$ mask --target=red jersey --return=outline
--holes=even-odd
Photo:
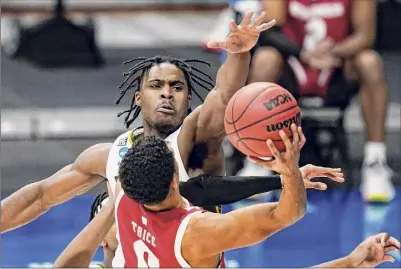
[[[344,40],[350,32],[351,28],[351,22],[350,17],[352,0],[287,0],[288,2],[286,22],[282,28],[285,35],[296,44],[308,50],[313,49],[318,42],[328,37],[332,38],[336,42]],[[293,70],[298,82],[302,95],[311,95],[324,97],[333,71],[329,69],[325,70],[316,70],[290,56],[289,63]]]
[[[190,220],[193,215],[205,212],[204,210],[198,207],[193,207],[188,203],[188,208],[178,208],[166,211],[158,212],[153,212],[146,209],[143,206],[129,198],[121,191],[120,199],[117,199],[116,206],[116,222],[118,230],[118,236],[124,259],[124,268],[182,268],[191,266],[184,260],[181,254],[181,244],[185,231]],[[220,267],[224,268],[223,254],[220,263]]]

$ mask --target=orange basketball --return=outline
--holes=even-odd
[[[272,157],[272,154],[266,144],[266,139],[271,139],[276,147],[280,152],[285,151],[285,146],[278,132],[282,129],[291,139],[292,135],[290,126],[293,122],[299,126],[301,123],[301,118],[300,109],[295,99],[290,92],[278,85],[273,83],[263,82],[256,82],[248,85],[239,90],[231,99],[228,104],[225,113],[225,119],[224,121],[226,133],[230,141],[236,148],[247,156],[262,157]]]

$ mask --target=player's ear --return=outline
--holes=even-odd
[[[190,93],[188,96],[188,110],[192,109],[191,108],[192,99],[192,95]]]
[[[170,185],[170,187],[174,190],[175,190],[179,188],[179,177],[177,173],[174,173],[174,177]]]
[[[140,91],[136,91],[135,94],[135,101],[136,105],[140,107],[141,105]]]

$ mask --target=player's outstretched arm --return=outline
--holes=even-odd
[[[315,266],[313,267],[328,268],[372,268],[377,266],[385,262],[393,262],[396,260],[387,252],[399,252],[400,246],[400,242],[396,239],[394,237],[390,237],[387,233],[381,233],[369,237],[361,243],[348,255],[342,258],[327,262]]]
[[[215,206],[229,204],[248,198],[255,195],[283,188],[280,175],[266,176],[217,176],[206,174],[192,178],[185,182],[180,182],[180,194],[195,206],[205,207],[206,206]],[[340,168],[330,168],[311,165],[310,164],[300,168],[305,187],[319,190],[326,190],[327,186],[325,183],[311,180],[319,177],[327,177],[332,180],[340,183],[344,181],[343,174]]]
[[[263,13],[252,22],[251,21],[254,12],[248,12],[239,26],[237,26],[233,19],[230,23],[230,33],[225,41],[212,41],[208,43],[208,47],[219,48],[226,50],[228,55],[226,60],[217,73],[216,86],[208,95],[205,100],[204,104],[194,111],[185,120],[180,135],[184,141],[190,137],[195,137],[195,141],[206,143],[209,149],[209,153],[217,155],[220,151],[221,143],[225,136],[224,123],[224,115],[226,106],[233,95],[241,88],[245,85],[249,70],[250,58],[249,50],[255,45],[261,32],[267,30],[275,24],[274,20],[263,24],[265,13]],[[192,129],[196,129],[196,133],[194,135]]]
[[[280,135],[286,147],[286,153],[279,153],[270,139],[267,144],[276,159],[273,161],[267,161],[257,160],[258,163],[275,171],[281,174],[283,185],[283,190],[280,199],[278,203],[266,203],[242,208],[226,214],[218,214],[206,213],[193,216],[191,220],[184,236],[183,245],[188,244],[181,249],[189,250],[187,254],[183,253],[184,256],[195,257],[201,253],[204,258],[208,258],[227,250],[249,246],[257,243],[263,240],[267,237],[293,224],[304,216],[306,209],[306,193],[301,173],[298,166],[300,150],[303,146],[305,142],[305,138],[300,127],[297,128],[294,123],[291,127],[293,134],[293,141],[292,143],[282,130]]]
[[[112,144],[108,143],[94,145],[87,149],[79,155],[73,164],[68,165],[46,179],[27,185],[1,201],[1,233],[5,232],[23,225],[35,219],[52,207],[68,200],[75,196],[85,192],[92,188],[106,177],[105,170],[109,151]]]
[[[53,265],[53,267],[60,268],[88,268],[99,246],[111,228],[114,223],[114,201],[110,198],[109,201],[86,227],[70,242],[66,249],[62,252]]]

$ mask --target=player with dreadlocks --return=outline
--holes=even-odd
[[[209,42],[209,47],[220,47],[228,52],[227,60],[220,68],[217,75],[216,85],[206,98],[204,104],[198,107],[188,115],[191,107],[192,94],[198,95],[195,86],[211,88],[211,80],[193,64],[203,64],[197,60],[180,60],[168,57],[141,58],[133,60],[134,64],[126,74],[121,96],[127,93],[129,89],[136,89],[130,108],[121,114],[127,113],[126,122],[128,127],[141,111],[143,119],[143,128],[122,134],[113,144],[109,143],[96,144],[82,152],[72,164],[66,166],[48,178],[28,185],[1,201],[1,233],[23,225],[33,220],[51,208],[89,190],[106,178],[113,193],[114,192],[120,160],[137,139],[141,136],[155,135],[165,139],[174,150],[180,173],[180,181],[186,181],[194,170],[212,175],[222,175],[224,171],[224,156],[222,150],[222,142],[225,136],[223,120],[226,105],[230,99],[245,83],[249,70],[250,56],[249,51],[256,43],[260,32],[266,30],[274,25],[275,21],[264,23],[264,12],[251,23],[252,12],[249,12],[238,27],[233,20],[230,24],[231,32],[225,42]],[[342,181],[343,177],[339,170],[327,168],[316,169],[312,167],[309,174],[303,174],[306,183],[315,188],[323,187],[309,181],[310,177],[329,175],[332,179]],[[249,188],[243,188],[243,184],[232,184],[232,192],[242,193],[249,192]],[[264,186],[253,194],[272,190]],[[280,178],[275,178],[274,184],[280,185]],[[258,184],[266,185],[261,178]]]

